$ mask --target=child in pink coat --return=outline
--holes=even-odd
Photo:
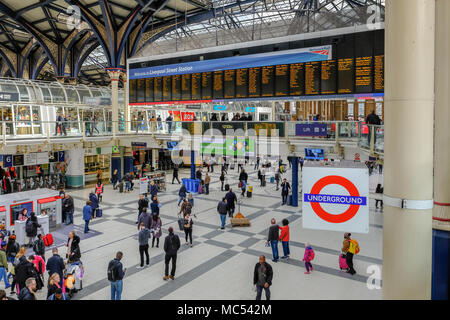
[[[311,272],[313,269],[311,262],[314,258],[315,254],[313,249],[312,248],[309,243],[306,243],[305,246],[305,251],[303,261],[305,262],[306,272],[303,273],[308,274],[310,274],[310,270]]]

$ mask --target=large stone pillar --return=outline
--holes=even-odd
[[[130,111],[128,95],[128,87],[127,76],[126,74],[122,74],[123,85],[124,95],[124,112],[125,132],[128,133],[129,133],[131,125],[130,120]]]
[[[433,183],[433,126],[434,92],[435,0],[386,0],[385,37],[386,67],[385,90],[386,115],[385,124],[385,142],[384,203],[382,287],[384,299],[431,299],[431,270]]]
[[[66,160],[68,164],[66,174],[66,184],[68,188],[82,188],[84,185],[84,174],[85,170],[84,161],[84,148],[77,148],[70,150],[66,151]]]
[[[122,74],[123,73],[121,69],[108,69],[108,74],[110,78],[111,82],[111,93],[112,115],[112,131],[113,135],[117,134],[118,130],[119,114],[118,91],[118,87],[119,79]]]
[[[450,231],[450,117],[450,65],[449,61],[450,51],[450,41],[449,37],[450,23],[450,0],[436,0],[436,44],[435,55],[436,59],[435,64],[435,89],[436,99],[435,103],[434,166],[434,197],[433,220],[433,258],[432,299],[448,300],[449,274],[450,267],[449,263]]]

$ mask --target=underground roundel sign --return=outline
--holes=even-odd
[[[369,221],[369,182],[367,168],[361,167],[350,168],[344,167],[304,167],[302,174],[303,196],[303,227],[313,229],[330,230],[346,232],[368,233]]]

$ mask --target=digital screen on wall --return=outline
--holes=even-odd
[[[384,55],[374,56],[374,88],[375,92],[384,92]]]
[[[202,79],[201,83],[202,91],[202,99],[205,100],[212,99],[212,93],[213,89],[212,84],[212,72],[206,72],[202,73]]]
[[[330,60],[326,61],[322,61],[321,64],[321,94],[335,94],[337,93],[336,86],[337,76],[336,78],[337,73],[336,66],[336,60]]]
[[[304,70],[304,63],[298,63],[296,64],[291,64],[290,67],[290,80],[289,84],[290,94],[292,96],[299,96],[304,94],[304,81],[305,77]]]
[[[182,100],[190,100],[192,99],[191,94],[191,74],[185,74],[181,75],[181,90]]]
[[[264,66],[263,68],[262,66],[261,79],[261,95],[264,97],[270,97],[274,96],[274,66]]]
[[[320,93],[321,71],[320,66],[321,66],[320,62],[309,62],[305,64],[305,94],[308,95],[319,95]]]
[[[236,87],[235,92],[236,98],[246,98],[248,95],[248,69],[238,69],[237,68],[235,77]]]
[[[223,75],[223,71],[214,71],[213,78],[213,98],[216,99],[223,99],[224,97],[224,90]]]
[[[172,81],[172,76],[167,76],[163,77],[163,101],[171,101]]]
[[[225,70],[224,73],[224,98],[226,99],[231,98],[235,98],[235,70]]]
[[[355,93],[363,93],[372,92],[373,88],[372,77],[373,79],[372,72],[372,66],[373,56],[368,56],[366,57],[357,57],[355,60]]]
[[[323,149],[305,148],[305,159],[310,160],[324,160],[324,151]]]
[[[155,102],[159,102],[162,101],[162,92],[163,88],[162,83],[162,77],[155,77],[154,80],[154,100]]]
[[[137,102],[145,102],[145,79],[139,79],[137,82]]]
[[[134,103],[138,100],[136,100],[136,95],[137,79],[134,79],[129,81],[129,101],[130,103]]]
[[[261,69],[260,67],[257,67],[253,68],[249,68],[248,85],[249,83],[248,90],[248,95],[250,98],[255,97],[260,97],[261,95]]]
[[[354,92],[354,60],[355,59],[351,58],[338,59],[338,94],[350,94]]]
[[[289,65],[285,64],[283,65],[276,65],[275,68],[275,96],[287,96],[289,93]]]
[[[154,78],[146,78],[145,81],[145,100],[146,102],[150,102],[154,101],[154,95],[153,97],[154,87]]]
[[[199,73],[193,73],[191,77],[191,94],[192,100],[201,100],[202,98],[202,75]]]
[[[210,154],[232,156],[255,156],[255,139],[233,138],[203,138],[201,142],[200,149],[202,154]]]
[[[177,101],[181,100],[181,75],[173,75],[172,78],[172,100]]]

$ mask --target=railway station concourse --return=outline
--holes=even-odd
[[[268,275],[257,264],[263,254],[274,276],[269,287],[272,300],[448,300],[450,205],[450,86],[449,41],[450,1],[444,0],[102,0],[1,0],[0,5],[0,226],[9,274],[15,258],[7,248],[12,234],[20,245],[27,245],[25,209],[36,214],[44,226],[37,231],[54,239],[41,255],[48,261],[57,247],[65,263],[63,291],[72,300],[111,300],[112,285],[107,273],[109,262],[122,252],[121,264],[127,269],[120,283],[121,300],[254,300]],[[147,209],[162,222],[158,230],[151,228],[149,262],[141,269],[138,201],[143,194],[152,202],[156,192],[159,205]],[[164,279],[168,229],[180,238],[175,278]],[[186,198],[192,198],[192,238],[189,242],[179,202],[181,184],[187,188]],[[86,234],[84,209],[98,182],[104,187],[101,199]],[[0,295],[21,300],[28,289],[25,282],[9,287],[16,275],[0,282]],[[218,205],[231,189],[236,194],[236,205],[222,228]],[[80,258],[68,261],[66,254],[74,242],[66,238],[73,230],[79,238]],[[39,300],[48,299],[48,271],[42,275],[44,287],[31,295]],[[73,200],[73,224],[63,224],[67,214],[65,194]],[[280,228],[279,244],[273,238],[272,218]],[[308,265],[310,248],[315,252],[311,271]],[[39,255],[29,246],[24,256]],[[287,225],[290,254],[285,251]],[[356,239],[360,253],[350,248]],[[70,268],[83,271],[70,276]],[[278,248],[279,259],[274,255],[274,246]],[[128,192],[128,180],[135,185]],[[74,282],[66,287],[67,276]]]

